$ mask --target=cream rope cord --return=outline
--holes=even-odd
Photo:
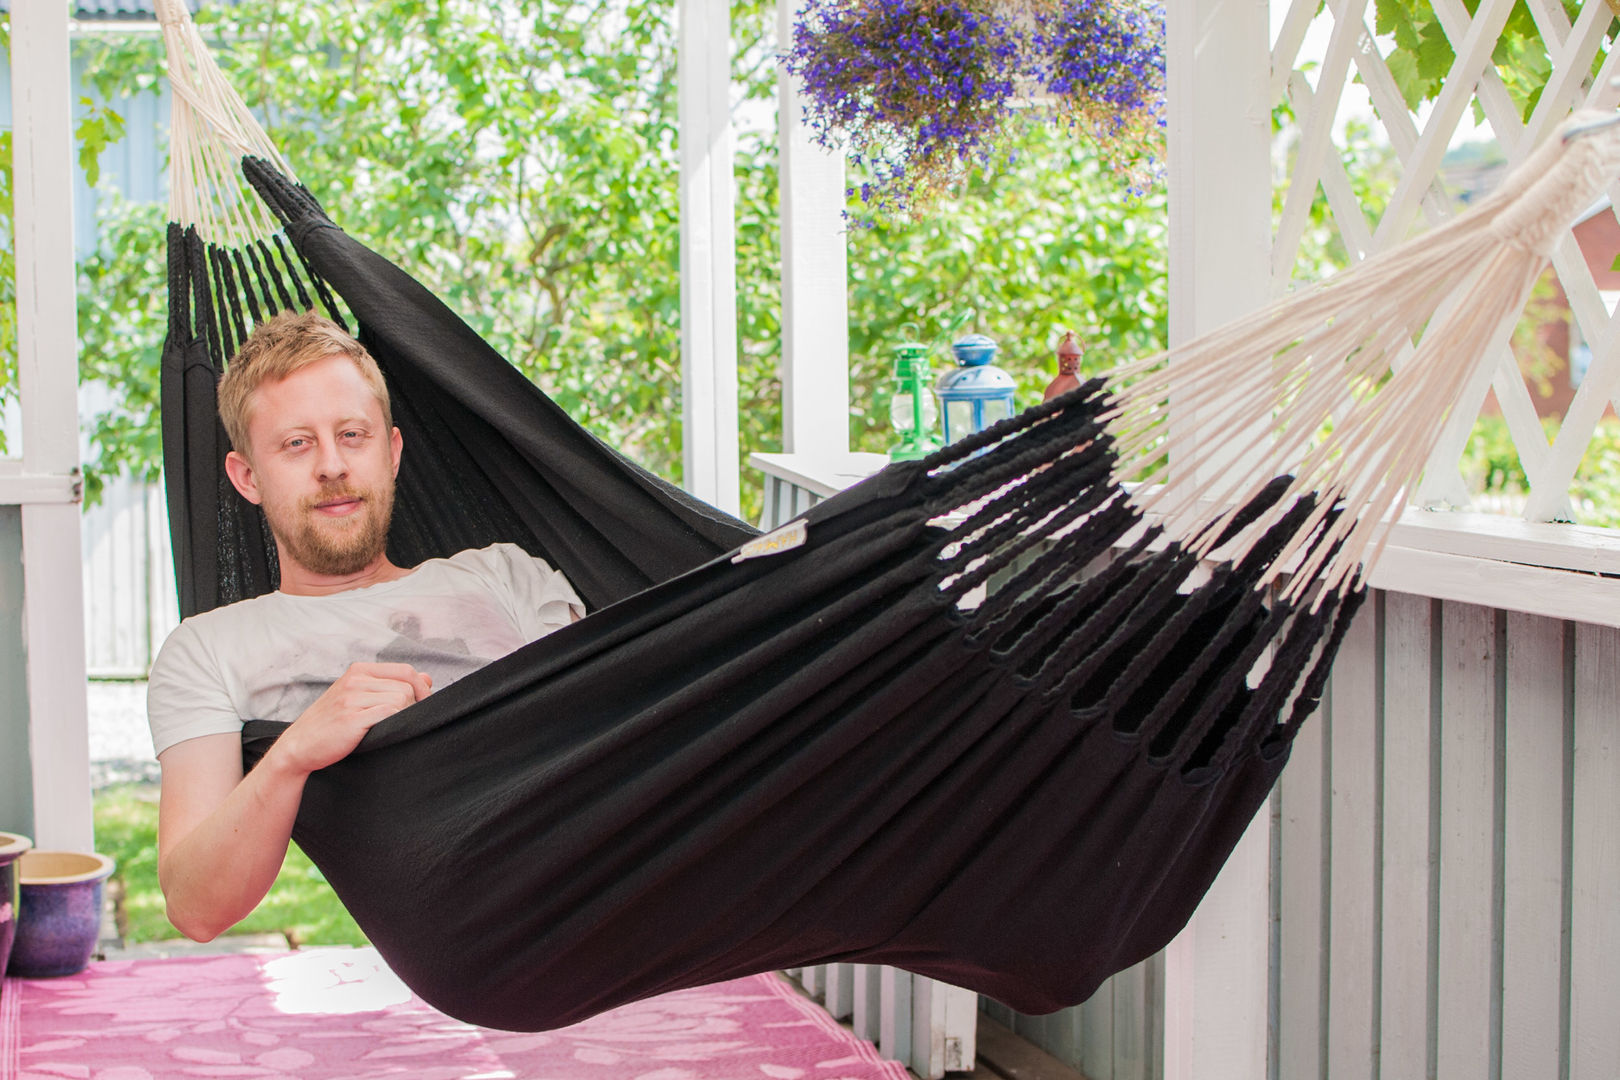
[[[1276,475],[1294,476],[1287,495],[1215,555],[1238,559],[1302,496],[1315,496],[1319,505],[1263,582],[1289,573],[1285,594],[1297,599],[1320,578],[1324,595],[1356,586],[1361,569],[1375,560],[1467,382],[1489,347],[1509,331],[1563,231],[1620,173],[1620,130],[1613,113],[1579,112],[1536,150],[1495,193],[1467,212],[1417,238],[1162,355],[1118,369],[1108,377],[1116,398],[1108,426],[1119,443],[1118,481],[1145,480],[1134,498],[1165,527],[1168,536],[1205,555],[1237,511],[1208,509],[1245,506]],[[1195,455],[1219,432],[1233,433],[1219,452],[1238,465],[1201,467]],[[1305,549],[1336,504],[1345,511]],[[1189,434],[1180,427],[1180,416],[1197,417],[1197,429]],[[1153,471],[1169,456],[1169,479]]]
[[[1314,511],[1261,583],[1289,574],[1284,594],[1297,599],[1322,580],[1319,598],[1354,587],[1379,552],[1475,367],[1511,327],[1563,230],[1620,174],[1620,126],[1614,113],[1577,112],[1481,204],[1423,235],[1159,356],[1118,368],[1107,377],[1116,401],[1107,419],[1119,450],[1118,482],[1145,481],[1132,497],[1175,539],[1201,554],[1238,560],[1303,496],[1317,499]],[[197,227],[205,242],[238,248],[272,235],[280,226],[240,176],[241,157],[262,156],[291,178],[291,170],[211,57],[182,0],[155,0],[166,47],[173,106],[171,136],[171,221]],[[1218,552],[1210,550],[1233,516],[1277,475],[1295,477],[1286,495]],[[1234,432],[1217,463],[1198,462],[1212,432]],[[1168,458],[1168,479],[1156,470]],[[1344,510],[1323,528],[1335,507]]]
[[[273,234],[280,226],[242,178],[239,161],[245,156],[263,157],[291,178],[293,174],[260,125],[218,67],[181,0],[156,0],[155,9],[164,37],[171,97],[170,221],[196,226],[204,242],[238,248]]]

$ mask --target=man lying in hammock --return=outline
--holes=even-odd
[[[372,725],[501,656],[582,616],[585,608],[563,574],[512,545],[500,544],[403,569],[389,561],[385,548],[402,445],[381,374],[366,350],[338,326],[315,315],[284,313],[260,325],[234,358],[219,386],[219,410],[233,447],[226,471],[240,494],[262,508],[278,546],[280,591],[190,617],[167,639],[152,669],[148,695],[149,720],[162,773],[158,870],[171,922],[190,938],[208,941],[246,916],[266,894],[281,867],[307,775],[348,755]],[[250,775],[242,772],[240,731],[244,717],[290,721],[291,725]]]

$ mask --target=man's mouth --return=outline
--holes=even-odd
[[[344,496],[317,501],[314,505],[314,510],[330,516],[343,516],[353,512],[359,508],[363,500],[358,496]]]

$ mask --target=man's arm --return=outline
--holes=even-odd
[[[283,733],[250,774],[242,775],[240,736],[233,734],[205,735],[169,746],[159,757],[162,773],[159,830],[159,874],[171,922],[185,935],[199,941],[210,940],[249,914],[269,890],[283,862],[306,779],[313,772],[348,755],[372,725],[428,695],[432,680],[405,664],[357,663],[352,666]]]

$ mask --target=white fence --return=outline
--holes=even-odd
[[[165,503],[161,485],[121,480],[108,485],[101,504],[85,512],[82,525],[87,674],[93,679],[144,679],[159,645],[178,622],[178,604],[169,544]]]

